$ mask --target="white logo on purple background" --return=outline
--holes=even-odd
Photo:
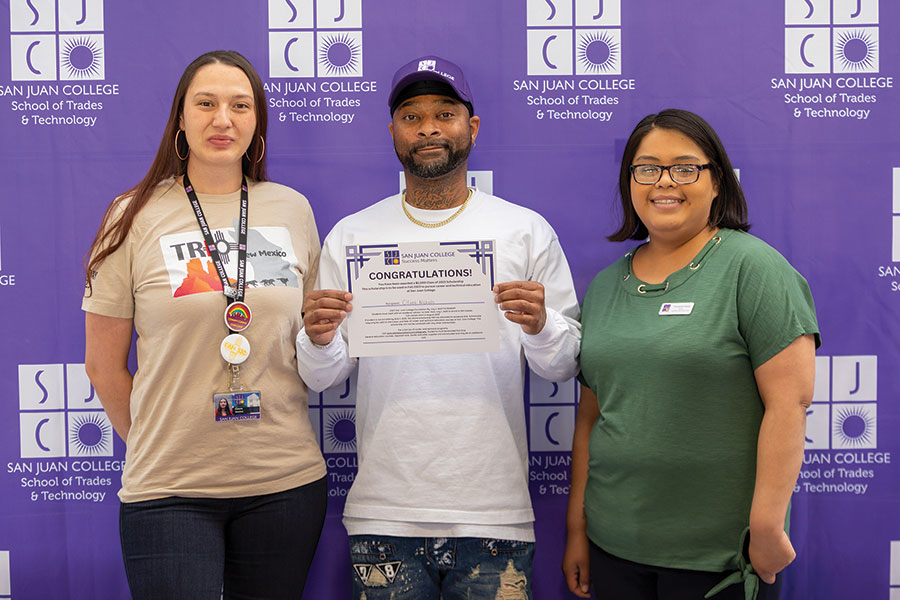
[[[356,451],[356,436],[355,415],[356,393],[356,370],[350,378],[339,384],[320,393],[310,393],[309,397],[310,413],[310,420],[323,453],[352,453]]]
[[[0,550],[0,597],[7,598],[11,598],[11,582],[10,559],[10,552],[7,550]]]
[[[529,392],[529,412],[530,422],[529,447],[532,452],[571,452],[578,400],[578,382],[573,379],[559,383],[546,380],[529,370],[528,374]]]
[[[890,574],[889,578],[890,590],[889,600],[900,600],[900,541],[890,541]]]
[[[269,77],[299,78],[326,77],[361,77],[363,52],[361,0],[268,0],[269,16]]]
[[[423,60],[419,62],[418,71],[428,70],[429,71],[434,71],[436,68],[436,60]]]
[[[103,27],[103,0],[10,0],[11,60],[11,77],[15,81],[68,80],[100,80],[105,78],[105,57]]]
[[[874,73],[879,71],[879,49],[878,0],[785,0],[785,72],[801,74],[832,73]]]
[[[621,0],[575,0],[574,9],[571,2],[564,0],[527,0],[526,6],[527,68],[528,75],[621,75]]]
[[[856,356],[817,356],[815,389],[812,403],[807,413],[806,449],[871,449],[877,447],[877,356],[872,355]]]
[[[85,456],[113,456],[113,429],[85,373],[83,364],[39,364],[35,365],[19,365],[20,453],[22,458],[51,458]]]

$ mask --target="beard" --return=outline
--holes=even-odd
[[[405,152],[401,152],[395,144],[395,153],[407,172],[416,177],[424,179],[432,179],[441,177],[452,172],[465,163],[471,150],[471,141],[463,147],[453,147],[448,141],[440,140],[438,141],[424,141],[413,145]],[[448,151],[444,159],[424,163],[419,161],[416,151],[424,146],[443,146]]]

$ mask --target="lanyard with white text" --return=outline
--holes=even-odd
[[[197,197],[186,172],[183,177],[184,188],[190,202],[203,236],[208,253],[215,267],[229,305],[235,302],[243,303],[245,289],[248,224],[248,204],[249,194],[246,179],[242,177],[240,200],[240,213],[238,237],[238,254],[236,287],[232,287],[227,275],[214,239]],[[235,333],[233,329],[229,327],[230,332]]]

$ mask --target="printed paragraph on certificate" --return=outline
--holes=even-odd
[[[494,301],[495,245],[493,240],[372,244],[345,247],[347,277],[353,297],[353,308],[348,317],[348,341],[350,356],[370,356],[491,352],[499,350],[499,311]]]

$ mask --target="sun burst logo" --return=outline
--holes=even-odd
[[[878,28],[861,28],[859,29],[836,29],[834,43],[834,72],[877,72],[879,67],[878,62]]]
[[[348,453],[356,451],[356,435],[355,416],[353,411],[349,409],[344,409],[331,412],[327,415],[325,425],[325,432],[326,452],[344,452]]]
[[[103,79],[105,70],[104,66],[103,35],[84,35],[64,36],[60,35],[60,78],[64,80],[84,80]]]
[[[576,52],[577,70],[578,74],[620,74],[621,70],[620,32],[616,30],[596,30],[587,32],[579,31]]]
[[[112,426],[105,414],[101,411],[69,412],[69,423],[68,432],[70,456],[113,456],[113,445]]]
[[[875,409],[875,404],[861,404],[839,407],[835,405],[832,426],[832,448],[837,449],[876,448]]]
[[[318,54],[319,74],[334,77],[362,77],[362,45],[361,32],[330,32],[319,35]]]

